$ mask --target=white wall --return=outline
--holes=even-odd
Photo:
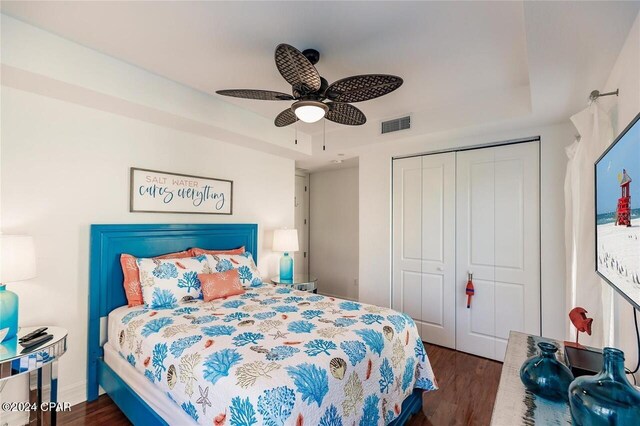
[[[278,257],[270,251],[270,229],[293,226],[294,161],[164,126],[127,117],[123,112],[113,113],[60,99],[65,93],[55,97],[42,96],[30,80],[12,80],[12,87],[5,86],[3,77],[1,100],[2,123],[1,136],[0,191],[2,232],[34,235],[37,251],[38,279],[8,286],[20,296],[20,324],[24,326],[50,324],[69,329],[68,353],[59,362],[60,401],[75,403],[85,400],[88,283],[89,271],[89,225],[95,223],[257,223],[259,227],[259,267],[265,276],[276,274]],[[234,215],[228,216],[128,213],[129,170],[131,166],[234,180]],[[70,53],[78,45],[50,36],[68,49],[57,59],[73,74],[86,65],[84,59],[93,57],[83,47],[84,60]],[[12,379],[2,394],[2,400],[25,401],[25,379]],[[172,92],[156,91],[152,96],[159,102],[171,103],[175,91],[189,97],[192,89],[172,87]],[[109,72],[93,75],[96,86],[109,85]],[[19,424],[24,418],[3,413],[0,423]],[[110,68],[130,66],[107,57]],[[137,79],[146,73],[136,68]],[[15,40],[7,41],[3,32],[3,47]],[[141,89],[140,98],[149,96]],[[95,53],[103,61],[105,56]],[[150,79],[159,79],[148,73]]]
[[[318,277],[318,293],[354,300],[358,299],[359,247],[359,202],[358,167],[317,172],[310,175],[310,273]]]
[[[601,102],[610,109],[613,120],[614,134],[619,134],[640,111],[640,15],[639,13],[608,79],[601,91],[605,92],[612,91],[618,88],[620,92],[618,97],[602,98]],[[627,367],[635,368],[638,358],[632,306],[625,300],[610,288],[610,293],[615,294],[613,300],[614,304],[613,339],[612,344],[625,352],[626,363]],[[640,373],[635,376],[640,378]]]
[[[564,311],[564,200],[563,187],[566,164],[565,147],[573,141],[574,130],[568,122],[546,127],[525,128],[481,135],[481,130],[466,130],[467,136],[448,136],[438,135],[404,143],[375,145],[370,152],[359,158],[360,214],[360,266],[359,301],[390,307],[391,277],[391,175],[392,157],[515,139],[533,136],[541,136],[541,236],[542,240],[541,273],[543,320],[542,329],[545,336],[563,339],[567,317]]]
[[[208,137],[229,142],[294,159],[311,154],[311,137],[300,130],[295,134],[295,128],[275,128],[272,118],[265,117],[226,101],[223,97],[202,92],[163,77],[65,39],[1,13],[1,40],[2,84],[32,91],[98,109],[132,117]],[[297,144],[292,143],[297,133]]]
[[[568,120],[555,125],[526,127],[518,124],[500,123],[496,124],[497,131],[470,128],[419,138],[415,137],[407,143],[381,144],[374,145],[370,152],[360,157],[360,272],[359,299],[364,302],[386,306],[390,305],[391,267],[391,195],[391,158],[396,156],[433,151],[533,136],[541,136],[541,272],[543,323],[542,333],[546,336],[561,339],[570,338],[564,334],[568,324],[565,308],[564,223],[564,198],[563,187],[567,158],[563,149],[573,141],[576,131]],[[598,87],[603,92],[620,88],[620,96],[616,98],[602,98],[602,102],[611,108],[616,133],[622,130],[640,110],[640,14],[636,20],[609,78],[604,87]],[[614,344],[625,351],[628,365],[634,367],[637,359],[632,311],[628,303],[617,295],[614,299],[615,331]]]

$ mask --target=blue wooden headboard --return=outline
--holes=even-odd
[[[91,225],[90,260],[88,347],[87,374],[87,398],[91,401],[98,397],[98,361],[103,355],[102,346],[106,337],[106,317],[113,309],[127,304],[123,283],[123,275],[120,263],[120,254],[127,253],[139,257],[151,257],[196,247],[207,249],[231,249],[243,246],[250,252],[257,264],[257,224],[127,224],[123,225]]]

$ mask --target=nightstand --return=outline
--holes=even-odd
[[[49,326],[46,332],[53,335],[52,339],[28,350],[24,350],[18,343],[19,338],[40,327],[21,327],[16,338],[0,343],[0,393],[8,379],[23,374],[29,373],[29,402],[19,402],[5,411],[29,411],[29,425],[36,424],[46,424],[54,426],[56,422],[57,399],[58,395],[57,384],[58,380],[57,365],[58,359],[67,351],[67,330],[59,327]],[[46,405],[45,410],[41,408]]]
[[[307,274],[294,274],[293,279],[291,280],[281,280],[279,276],[271,278],[271,283],[279,285],[284,285],[292,287],[297,290],[310,292],[317,293],[317,277]]]

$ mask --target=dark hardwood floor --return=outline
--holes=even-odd
[[[95,401],[90,403],[84,402],[73,406],[69,412],[63,412],[58,414],[58,424],[63,425],[83,426],[96,425],[123,426],[132,425],[129,421],[107,395],[102,395]]]
[[[429,358],[434,370],[439,387],[438,391],[426,393],[423,398],[423,412],[409,419],[408,426],[489,425],[495,397],[497,390],[502,364],[497,362],[432,345],[426,345]],[[92,425],[126,426],[131,424],[107,395],[103,395],[94,403],[82,403],[72,407],[71,412],[61,413],[58,418],[59,424],[73,426]]]
[[[451,426],[465,425],[484,426],[490,424],[491,416],[502,368],[502,363],[436,346],[427,344],[427,352],[434,371],[439,388],[437,391],[424,394],[423,399],[423,412],[415,416],[408,422],[408,426]]]

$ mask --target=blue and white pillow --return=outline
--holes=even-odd
[[[217,255],[206,255],[208,263],[214,272],[222,272],[237,268],[241,283],[245,287],[253,287],[261,285],[263,284],[260,273],[255,264],[252,256],[250,252],[244,252],[243,254],[235,255],[225,255],[221,254]]]
[[[201,284],[197,274],[211,273],[211,269],[205,255],[195,257],[178,259],[163,259],[141,258],[136,259],[139,270],[143,300],[146,306],[153,309],[163,309],[175,307],[184,297],[202,298]]]

